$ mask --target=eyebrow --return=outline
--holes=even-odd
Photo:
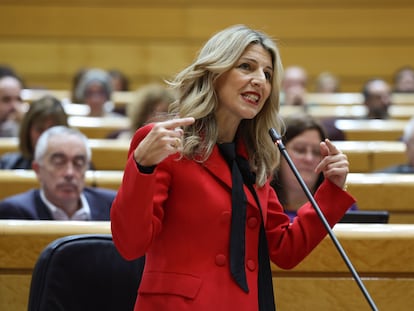
[[[65,157],[69,158],[71,157],[66,154],[67,153],[60,152],[55,152],[48,155],[52,158],[53,157]],[[85,158],[88,156],[85,154],[77,154],[72,157],[73,158],[83,157]]]
[[[258,61],[255,59],[247,56],[243,56],[239,58],[241,59],[240,60],[244,59],[255,63],[258,64]],[[266,66],[265,68],[269,69],[269,70],[273,71],[273,66]]]

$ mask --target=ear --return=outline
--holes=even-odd
[[[39,163],[34,160],[32,163],[32,168],[33,170],[36,174],[37,176],[39,173],[40,166]]]

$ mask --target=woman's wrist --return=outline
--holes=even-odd
[[[156,165],[148,166],[144,166],[139,163],[136,161],[135,160],[138,169],[140,173],[147,174],[152,174],[154,172]]]

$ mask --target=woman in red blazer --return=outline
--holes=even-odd
[[[282,68],[279,53],[273,41],[266,35],[242,25],[238,25],[223,30],[212,37],[202,49],[194,63],[185,69],[170,83],[177,92],[179,100],[170,106],[171,112],[181,117],[148,125],[138,130],[132,140],[122,183],[111,209],[111,224],[114,243],[123,257],[130,260],[145,255],[146,263],[135,307],[136,311],[170,310],[215,311],[224,310],[253,311],[274,310],[274,300],[268,258],[282,268],[290,269],[302,261],[326,235],[326,230],[310,204],[306,204],[298,211],[298,215],[291,225],[268,181],[279,162],[279,154],[268,133],[269,128],[280,129],[278,94]],[[325,180],[315,195],[316,200],[332,227],[355,201],[343,190],[349,166],[347,158],[327,139],[320,146],[322,158],[316,170],[324,174]],[[229,166],[221,151],[224,145],[235,145],[239,166],[244,173],[243,191],[232,197],[232,189],[236,189]],[[231,243],[233,229],[232,224],[239,211],[231,205],[243,196],[242,234],[233,234],[245,242]],[[234,256],[234,245],[244,251]],[[241,163],[249,163],[249,172],[244,171]],[[234,267],[239,267],[239,274],[232,273]],[[235,264],[241,261],[241,268]]]

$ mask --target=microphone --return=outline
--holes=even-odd
[[[375,304],[361,280],[361,279],[352,264],[345,252],[343,248],[334,234],[329,224],[306,184],[295,166],[288,153],[282,141],[282,138],[274,128],[269,129],[269,134],[272,140],[277,146],[282,155],[286,160],[305,193],[308,199],[312,205],[318,215],[330,237],[344,261],[348,267],[359,287],[366,299],[370,306],[372,310],[377,311],[378,310]]]

